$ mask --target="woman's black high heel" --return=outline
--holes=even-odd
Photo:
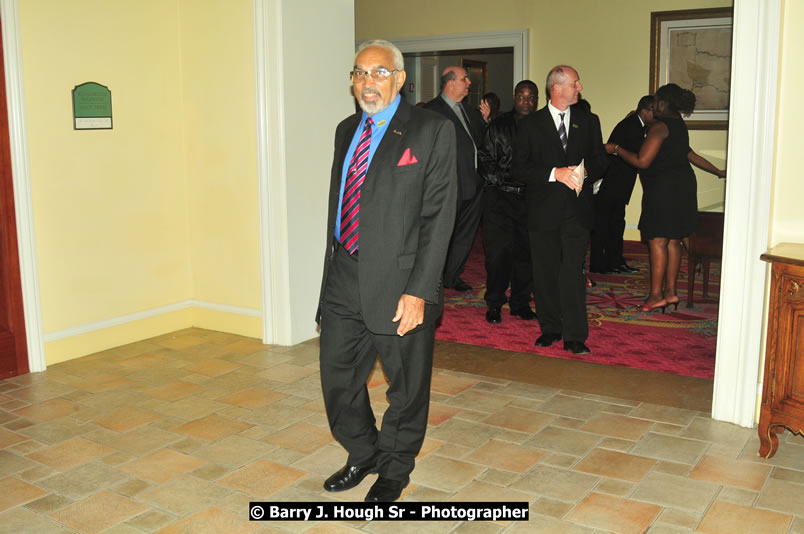
[[[667,301],[667,306],[671,305],[674,307],[674,311],[677,311],[680,300],[677,296],[674,296],[675,300],[664,299]]]

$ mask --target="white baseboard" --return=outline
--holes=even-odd
[[[93,322],[78,326],[47,333],[43,336],[46,343],[85,334],[96,331],[173,312],[195,307],[232,314],[253,317],[262,317],[261,311],[256,309],[220,304],[191,299],[184,301],[139,312]]]

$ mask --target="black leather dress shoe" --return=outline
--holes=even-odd
[[[364,467],[351,466],[347,464],[338,471],[326,479],[323,485],[324,489],[329,492],[337,492],[349,490],[357,486],[368,474],[377,473],[376,466]]]
[[[535,346],[540,347],[546,347],[550,346],[555,342],[561,340],[561,334],[543,333],[535,342]]]
[[[583,342],[577,341],[564,341],[564,350],[571,352],[574,354],[588,354],[592,352]]]
[[[409,478],[402,480],[395,480],[380,476],[371,487],[365,498],[365,502],[394,502],[400,497],[403,490],[409,483]]]
[[[625,274],[638,272],[641,270],[638,268],[632,267],[624,263],[616,268],[622,273],[627,273]]]
[[[468,284],[460,278],[457,278],[457,279],[454,285],[450,287],[449,288],[454,290],[463,292],[466,291],[471,291],[473,288]]]
[[[531,321],[537,319],[537,315],[529,307],[520,308],[515,310],[512,309],[510,313],[512,316],[516,316],[522,319],[527,321]]]
[[[501,307],[489,307],[486,313],[485,317],[487,322],[491,324],[499,324],[501,321]]]

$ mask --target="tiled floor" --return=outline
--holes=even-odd
[[[0,532],[219,533],[253,532],[490,533],[698,532],[717,533],[804,533],[804,438],[783,434],[778,454],[771,460],[758,459],[756,431],[710,420],[711,382],[438,342],[429,432],[404,499],[412,501],[529,501],[529,523],[445,522],[249,523],[246,510],[249,500],[362,500],[374,476],[345,494],[328,494],[320,488],[324,479],[345,462],[345,453],[329,434],[320,393],[317,341],[290,347],[263,346],[257,340],[191,328],[52,366],[45,372],[0,381]],[[384,409],[384,379],[378,370],[369,382],[378,414]]]

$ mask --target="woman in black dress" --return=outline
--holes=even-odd
[[[681,114],[687,116],[694,110],[696,98],[692,92],[672,83],[658,88],[655,97],[654,115],[655,121],[650,127],[645,140],[638,154],[624,149],[613,143],[606,144],[607,153],[620,157],[629,164],[640,169],[643,187],[642,211],[639,226],[643,239],[648,241],[650,257],[650,294],[640,310],[647,313],[659,307],[663,313],[668,304],[678,307],[679,299],[676,293],[677,280],[681,262],[681,241],[686,239],[697,227],[697,183],[691,164],[724,179],[725,171],[717,168],[690,148],[688,131]]]

